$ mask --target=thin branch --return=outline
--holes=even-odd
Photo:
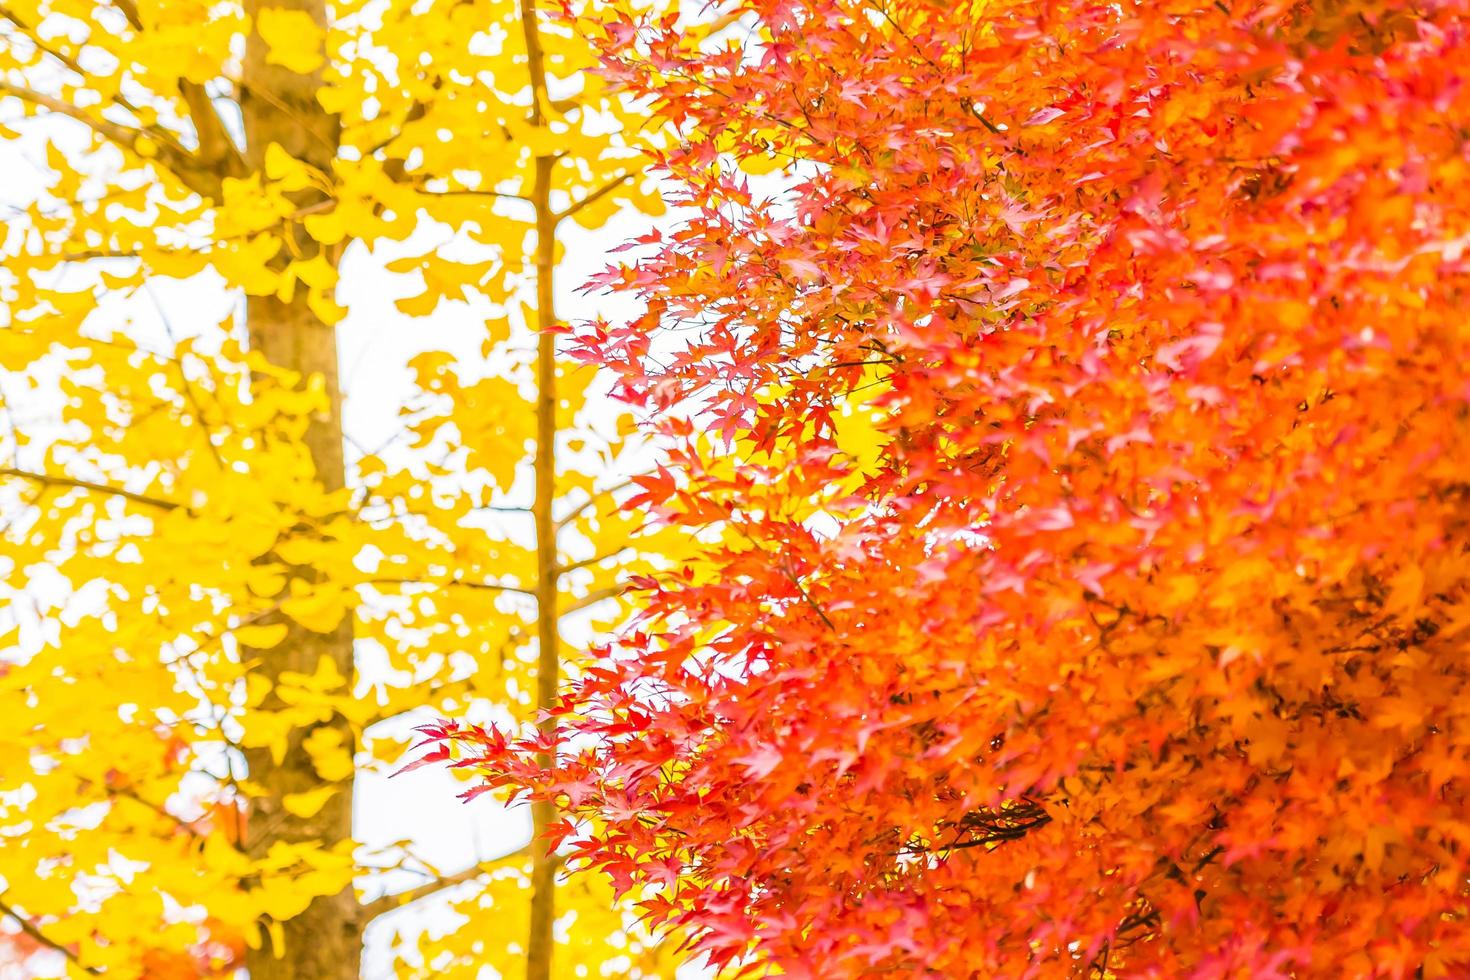
[[[124,14],[129,24],[136,30],[142,30],[143,26],[136,3],[132,0],[111,0],[112,5]]]
[[[600,602],[621,596],[628,591],[627,586],[614,586],[594,591],[560,610],[563,616],[570,615],[588,608]]]
[[[141,261],[144,257],[143,253],[106,250],[89,250],[84,252],[70,253],[55,257],[58,264],[77,263],[95,260],[130,260]]]
[[[142,131],[119,125],[93,116],[81,109],[65,101],[28,88],[0,79],[0,94],[7,94],[83,123],[108,140],[134,152],[138,140],[147,136]]]
[[[367,922],[377,917],[455,886],[475,879],[487,873],[495,865],[509,862],[524,857],[530,853],[531,847],[529,843],[513,851],[488,861],[477,864],[457,873],[440,877],[435,880],[396,894],[385,895],[363,904],[360,910],[360,921]]]
[[[177,356],[174,361],[184,395],[192,409],[204,442],[217,468],[221,470],[225,468],[224,462],[211,436],[209,424],[202,405],[196,395],[193,384],[188,377],[181,357]],[[149,297],[158,315],[167,337],[177,347],[178,342],[166,310],[156,293],[150,288],[145,280],[143,284],[143,290]]]
[[[632,178],[633,174],[629,172],[625,172],[609,182],[571,205],[566,209],[554,215],[554,220],[558,222],[563,219],[573,215],[611,193]]]
[[[179,92],[187,108],[199,141],[199,155],[206,164],[226,163],[226,170],[234,172],[244,167],[245,161],[241,149],[230,136],[229,131],[214,102],[202,84],[182,78],[179,82]],[[128,23],[135,31],[142,32],[144,28],[135,0],[112,0],[114,7],[122,12]]]
[[[179,508],[181,504],[116,487],[67,476],[39,473],[8,467],[0,467],[0,476],[8,476],[27,480],[49,486],[60,486],[91,491],[120,497],[142,504],[166,510],[173,510]]]
[[[961,106],[968,111],[976,118],[992,133],[999,136],[1006,136],[1006,131],[990,120],[984,113],[984,107],[977,105],[967,98],[962,98],[960,102]]]
[[[835,631],[836,627],[822,606],[809,593],[801,581],[789,567],[783,564],[781,570],[785,576],[797,590],[804,601],[817,615],[829,630]]]
[[[505,200],[511,200],[523,203],[531,203],[529,199],[517,194],[490,190],[470,189],[457,189],[441,191],[432,191],[419,188],[414,189],[424,197],[487,197]]]
[[[149,162],[160,164],[193,192],[209,198],[218,198],[219,175],[182,146],[171,133],[152,127],[137,129],[115,123],[90,113],[59,98],[0,79],[0,96],[9,95],[35,106],[82,123],[99,136]],[[138,145],[144,139],[155,145],[150,153],[143,152]]]
[[[444,691],[453,688],[463,689],[465,685],[461,682],[447,682],[436,686],[430,687],[422,692],[422,699],[412,704],[399,708],[388,707],[365,718],[364,728],[370,728],[403,718],[423,708],[425,704]],[[386,738],[386,736],[374,736],[378,738]],[[416,695],[420,689],[415,688]]]
[[[558,577],[573,571],[589,567],[614,558],[634,549],[632,545],[624,545],[614,550],[585,559],[576,561],[566,565],[558,565],[554,572]]]
[[[416,585],[442,587],[455,587],[517,594],[535,598],[536,592],[518,587],[493,583],[466,581],[455,579],[446,580],[376,578],[367,580],[366,584],[379,585]]]
[[[234,234],[216,237],[215,242],[220,243],[244,240],[252,236],[278,228],[305,217],[334,209],[339,202],[334,198],[326,198],[298,208],[286,216],[276,219],[267,225],[247,229]],[[142,260],[146,257],[143,253],[100,249],[69,253],[55,258],[58,263],[83,262],[93,260]],[[163,254],[198,254],[197,249],[168,247],[153,250]],[[89,204],[94,202],[88,201],[80,203]],[[94,338],[87,338],[94,343]]]
[[[179,83],[179,92],[187,108],[199,141],[199,155],[207,164],[225,164],[225,169],[234,172],[244,168],[245,160],[241,150],[230,136],[214,102],[203,85],[182,78]]]
[[[77,954],[71,949],[53,940],[27,919],[22,916],[11,906],[0,899],[0,914],[13,919],[27,936],[44,946],[60,953],[79,968],[90,974],[98,975],[100,969],[82,964]]]
[[[608,488],[591,494],[588,500],[584,502],[555,522],[555,528],[558,532],[563,529],[587,510],[609,496],[634,485],[634,481],[630,479]]]
[[[432,521],[438,517],[444,516],[444,512],[410,511],[399,512],[372,517],[360,516],[364,524],[375,525],[416,518]],[[521,507],[497,506],[478,506],[469,508],[469,512],[476,513],[489,513],[523,515],[528,515],[532,513],[530,508]]]
[[[195,827],[192,822],[183,820],[170,812],[163,806],[146,799],[131,789],[117,789],[110,791],[112,795],[118,798],[129,799],[143,806],[159,816],[166,818],[189,836],[195,839],[203,839],[205,834]]]
[[[261,609],[228,626],[223,626],[218,632],[212,633],[201,630],[188,634],[186,638],[194,644],[194,648],[170,659],[161,661],[161,666],[170,667],[179,664],[187,664],[192,667],[192,659],[208,651],[211,646],[237,631],[261,622],[279,611],[283,602],[278,601],[272,605]]]
[[[207,834],[195,826],[203,817],[191,821],[187,821],[170,812],[163,806],[147,799],[131,789],[114,789],[109,791],[112,796],[131,800],[145,807],[156,814],[168,820],[194,840],[204,840]],[[238,841],[230,841],[232,847],[243,853]],[[238,811],[238,807],[232,804],[230,809]]]
[[[89,74],[74,57],[45,43],[31,25],[6,6],[0,4],[0,16],[12,24],[40,51],[46,54],[75,74],[85,79]],[[142,131],[168,143],[176,150],[188,153],[172,132],[154,126],[145,126]],[[138,106],[119,93],[111,96],[112,103],[126,110],[141,120],[143,115]]]
[[[234,82],[237,98],[242,98],[246,95],[259,98],[276,109],[298,126],[311,138],[334,152],[338,149],[327,137],[318,132],[310,125],[310,121],[265,87],[247,83],[238,77]]]
[[[0,5],[0,17],[8,21],[15,26],[36,49],[50,56],[76,74],[85,77],[86,73],[75,59],[65,53],[46,44],[31,28],[29,24],[13,12],[8,6]]]

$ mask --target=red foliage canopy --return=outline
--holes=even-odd
[[[652,583],[644,621],[566,696],[558,766],[537,766],[538,741],[449,727],[487,782],[553,796],[579,824],[576,852],[620,881],[660,885],[649,914],[693,929],[713,960],[791,976],[1434,976],[1470,974],[1467,881],[1470,720],[1470,405],[1470,3],[1465,0],[964,0],[960,1],[742,0],[755,29],[720,51],[683,42],[674,23],[611,22],[615,76],[690,134],[663,162],[692,202],[683,224],[605,280],[647,298],[646,317],[587,335],[594,357],[621,370],[630,398],[656,412],[697,401],[708,428],[739,437],[740,460],[717,460],[693,437],[644,495],[668,521],[725,532],[701,571]],[[859,467],[833,432],[844,403],[874,383],[886,447],[877,466]],[[785,192],[762,199],[724,162],[770,153],[795,162]]]

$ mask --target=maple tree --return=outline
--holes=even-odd
[[[607,73],[680,129],[684,139],[657,160],[683,206],[677,228],[648,234],[601,282],[647,300],[640,317],[583,329],[584,356],[620,369],[625,391],[679,446],[634,501],[707,542],[698,566],[641,582],[650,604],[537,732],[445,722],[426,731],[487,787],[530,788],[568,812],[558,829],[584,865],[655,891],[642,905],[652,923],[685,925],[716,966],[779,976],[1462,976],[1470,967],[1467,813],[1469,566],[1464,448],[1470,435],[1470,343],[1462,302],[1470,279],[1469,5],[1460,0],[960,0],[740,0],[744,29],[719,47],[687,45],[672,22],[625,13],[606,21]]]
[[[533,844],[451,874],[426,865],[409,844],[367,850],[353,838],[354,783],[363,772],[393,770],[407,742],[404,711],[462,712],[478,705],[527,719],[549,703],[571,643],[620,616],[624,574],[650,565],[656,537],[636,538],[641,518],[615,506],[639,451],[618,413],[602,405],[592,373],[558,353],[554,281],[568,228],[596,228],[622,207],[656,213],[663,205],[642,172],[642,149],[660,137],[589,73],[589,45],[531,1],[428,4],[311,0],[25,0],[0,6],[0,99],[6,152],[28,176],[11,187],[0,289],[0,490],[5,544],[0,564],[0,912],[23,969],[124,977],[358,977],[363,929],[381,915],[451,887],[457,929],[398,942],[397,976],[478,976],[485,967],[538,980],[595,970],[646,977],[668,959],[595,882],[559,882],[559,856],[538,843],[553,811],[535,805]],[[457,301],[486,316],[480,357],[459,357],[426,330],[400,430],[378,451],[346,446],[336,327],[354,303],[338,276],[355,261],[397,277],[399,311],[421,323]],[[239,309],[219,322],[199,318],[199,295],[229,296]],[[392,895],[390,871],[418,873],[423,884]],[[193,284],[178,304],[157,297],[179,279]]]

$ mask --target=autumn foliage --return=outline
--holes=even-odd
[[[586,356],[620,369],[627,394],[677,445],[638,501],[712,544],[682,575],[647,580],[643,620],[563,700],[552,768],[546,739],[448,725],[438,731],[489,786],[527,787],[566,806],[568,847],[618,882],[657,886],[649,917],[690,926],[714,962],[792,977],[889,976],[1432,977],[1470,973],[1467,907],[1470,573],[1470,340],[1464,295],[1470,283],[1470,4],[1460,0],[1150,0],[1146,2],[748,0],[726,46],[684,44],[672,21],[609,20],[610,73],[688,134],[659,164],[684,195],[679,225],[647,236],[603,281],[647,300],[641,318],[585,329]],[[752,181],[732,165],[784,174]]]

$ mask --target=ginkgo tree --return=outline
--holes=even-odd
[[[0,7],[0,97],[6,153],[35,162],[38,183],[11,187],[0,294],[0,472],[5,544],[0,563],[0,912],[37,970],[127,976],[357,977],[364,928],[379,915],[454,885],[460,930],[403,951],[398,974],[569,976],[590,969],[648,976],[666,954],[639,935],[605,890],[558,886],[559,858],[541,838],[554,813],[537,805],[531,844],[494,862],[443,875],[404,845],[367,853],[353,837],[354,782],[363,771],[397,766],[403,711],[462,712],[480,704],[528,721],[550,704],[569,642],[618,610],[624,572],[656,546],[618,504],[634,456],[616,414],[600,407],[592,374],[558,355],[554,283],[563,228],[599,226],[618,209],[661,207],[641,171],[640,141],[654,138],[588,73],[588,44],[530,1],[466,0],[442,4],[308,0],[23,0]],[[398,309],[427,323],[448,302],[489,309],[480,358],[456,360],[426,338],[398,431],[378,453],[345,444],[336,326],[354,302],[338,273],[353,255],[374,255],[411,286]],[[146,312],[160,283],[179,280],[240,299],[234,316],[203,323],[195,307]],[[385,896],[374,870],[418,871],[423,885]]]

